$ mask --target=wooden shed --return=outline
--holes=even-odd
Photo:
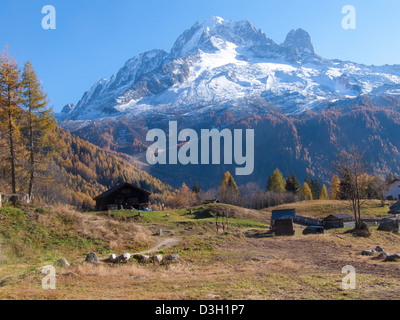
[[[332,214],[323,219],[324,228],[328,229],[341,228],[354,227],[355,225],[355,221],[353,217],[347,214]]]
[[[118,185],[114,187],[93,199],[96,201],[96,210],[101,211],[106,211],[110,209],[135,209],[142,210],[148,208],[149,204],[149,199],[151,192],[140,188],[133,185],[125,182]]]
[[[295,220],[296,216],[296,210],[294,209],[287,209],[285,210],[274,210],[272,211],[271,222],[271,229],[276,235],[281,236],[289,236],[294,235],[295,231],[294,230],[294,226],[293,221]]]

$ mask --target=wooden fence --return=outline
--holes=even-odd
[[[323,224],[323,220],[319,218],[315,218],[303,216],[297,215],[296,216],[294,220],[295,223],[298,224],[306,226],[322,226]]]

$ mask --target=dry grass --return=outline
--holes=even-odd
[[[150,233],[147,228],[131,222],[123,222],[105,217],[83,213],[77,211],[71,208],[64,206],[51,206],[51,211],[59,217],[56,227],[63,227],[67,226],[79,236],[96,238],[105,240],[110,242],[110,246],[117,248],[124,246],[124,243],[138,242],[144,244],[149,244]],[[55,223],[49,216],[40,216],[40,222],[41,224],[50,226]]]
[[[145,276],[150,276],[151,274],[150,270],[137,264],[115,265],[109,265],[103,264],[99,265],[83,264],[72,266],[69,268],[60,270],[59,273],[60,276],[69,276],[74,275],[79,276],[102,277],[116,277],[120,278],[122,277]]]
[[[262,210],[261,211],[268,215],[269,219],[270,218],[272,210],[296,209],[296,213],[300,215],[319,218],[323,218],[331,214],[338,213],[347,213],[351,215],[353,214],[349,201],[329,200],[318,200],[314,201],[305,201],[288,204],[281,205]],[[369,200],[365,202],[362,210],[363,216],[382,216],[387,215],[388,206],[382,207],[381,201],[377,200]]]

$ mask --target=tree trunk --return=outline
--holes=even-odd
[[[10,95],[9,97],[9,108],[8,113],[9,119],[8,123],[9,127],[9,134],[10,154],[11,175],[11,180],[12,194],[16,194],[16,187],[15,166],[15,161],[14,142],[14,138],[13,136],[14,132],[12,122],[11,100],[11,99]],[[15,204],[14,202],[16,201],[13,201],[14,205]]]
[[[33,130],[32,117],[32,112],[30,108],[29,113],[29,137],[30,151],[29,149],[30,155],[30,171],[29,188],[28,190],[29,200],[31,200],[33,192],[34,180],[34,173],[35,169],[34,166],[35,162],[34,151]]]

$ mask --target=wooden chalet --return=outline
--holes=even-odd
[[[328,229],[341,228],[353,227],[355,226],[355,222],[354,217],[351,216],[347,214],[332,214],[323,219],[324,228]]]
[[[114,187],[93,199],[96,201],[96,211],[103,211],[121,209],[133,209],[142,210],[148,208],[149,204],[149,199],[151,192],[140,188],[133,185],[125,182],[118,185]]]

